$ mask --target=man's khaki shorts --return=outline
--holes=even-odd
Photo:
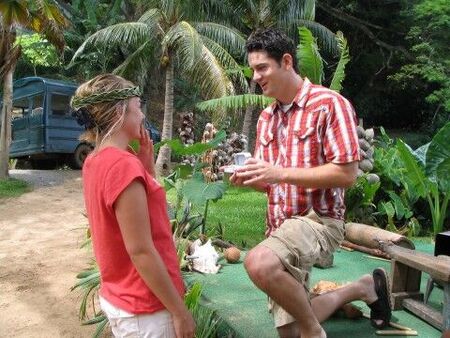
[[[307,293],[309,289],[309,277],[312,266],[319,260],[327,257],[333,253],[340,244],[344,238],[345,230],[343,221],[327,217],[320,217],[311,209],[306,216],[295,216],[284,221],[281,226],[277,229],[266,239],[259,244],[269,248],[277,255],[288,272],[300,283],[304,286]],[[296,321],[293,317],[281,307],[269,298],[269,311],[273,315],[276,327],[280,327]]]

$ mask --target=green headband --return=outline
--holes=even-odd
[[[96,93],[85,97],[77,97],[75,96],[72,98],[71,105],[74,109],[78,109],[90,105],[102,102],[108,102],[118,100],[123,100],[132,97],[141,96],[141,89],[137,86],[135,87],[130,87],[121,89],[117,89],[105,92]]]

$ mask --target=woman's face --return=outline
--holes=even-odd
[[[124,119],[123,130],[126,132],[130,139],[140,139],[140,127],[144,122],[145,116],[141,110],[141,102],[139,97],[132,97],[129,101]]]

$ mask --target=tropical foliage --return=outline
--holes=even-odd
[[[157,66],[165,71],[165,101],[162,140],[172,139],[174,104],[173,98],[174,92],[174,73],[175,69],[187,79],[200,87],[204,98],[222,97],[234,92],[233,79],[238,86],[245,88],[247,84],[243,75],[239,70],[239,66],[226,48],[243,51],[244,39],[238,32],[224,25],[208,22],[197,22],[198,14],[202,12],[202,6],[194,1],[149,1],[149,8],[137,21],[117,24],[103,29],[93,34],[85,41],[74,55],[73,61],[90,45],[104,45],[114,48],[119,47],[126,51],[127,56],[122,64],[115,69],[116,73],[133,78],[137,78],[137,82],[142,84],[150,74],[149,69]],[[157,174],[168,174],[170,165],[170,148],[166,146],[160,150],[156,164]],[[153,59],[147,56],[153,54]]]
[[[166,190],[173,188],[177,189],[177,200],[175,210],[171,213],[175,216],[173,219],[178,227],[176,232],[184,236],[188,235],[198,227],[200,227],[200,234],[206,234],[206,225],[208,212],[208,208],[210,201],[215,202],[222,198],[227,186],[222,181],[212,182],[206,182],[201,170],[206,165],[199,160],[206,151],[215,147],[226,138],[226,134],[223,130],[217,133],[214,139],[207,143],[196,143],[190,146],[182,146],[179,140],[173,140],[164,142],[173,149],[173,151],[179,155],[195,155],[195,159],[193,167],[189,165],[181,165],[176,168],[172,174],[164,179]],[[189,213],[193,205],[204,208],[202,215],[192,217]],[[176,218],[178,210],[181,208],[183,201],[185,202],[183,217],[180,222]],[[195,219],[199,220],[199,222],[191,222]]]
[[[59,58],[55,47],[49,43],[46,39],[43,39],[39,34],[36,33],[32,34],[24,34],[20,35],[16,42],[21,47],[22,55],[25,61],[31,65],[33,69],[34,75],[37,76],[36,68],[40,66],[43,67],[51,67],[58,66],[61,62],[60,58]]]
[[[447,169],[450,161],[450,147],[446,141],[450,135],[450,123],[447,123],[433,138],[431,142],[414,151],[400,139],[395,142],[387,136],[382,129],[383,137],[381,146],[376,149],[375,156],[375,171],[381,175],[383,195],[379,199],[378,211],[380,215],[384,215],[388,217],[387,224],[391,230],[395,229],[394,221],[401,221],[414,227],[416,232],[419,227],[418,223],[418,207],[423,201],[427,204],[434,235],[442,230],[448,214],[449,186],[450,182]]]

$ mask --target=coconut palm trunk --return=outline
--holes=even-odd
[[[174,109],[174,65],[171,59],[168,64],[166,69],[165,92],[165,100],[164,117],[162,133],[162,140],[168,140],[172,138],[173,117]],[[169,146],[165,145],[166,146],[161,147],[158,155],[155,168],[157,176],[168,176],[170,169],[170,164],[171,150]]]
[[[252,124],[253,112],[254,110],[252,106],[248,106],[246,109],[244,119],[242,130],[242,134],[243,134],[249,138],[250,132],[251,122]],[[250,87],[249,92],[250,94],[254,94],[256,90],[256,82],[252,79],[250,82]]]
[[[15,67],[11,67],[4,77],[3,90],[3,103],[1,113],[1,119],[0,142],[0,179],[4,179],[8,178],[9,149],[11,136],[11,118],[12,106],[13,84],[13,75]]]

